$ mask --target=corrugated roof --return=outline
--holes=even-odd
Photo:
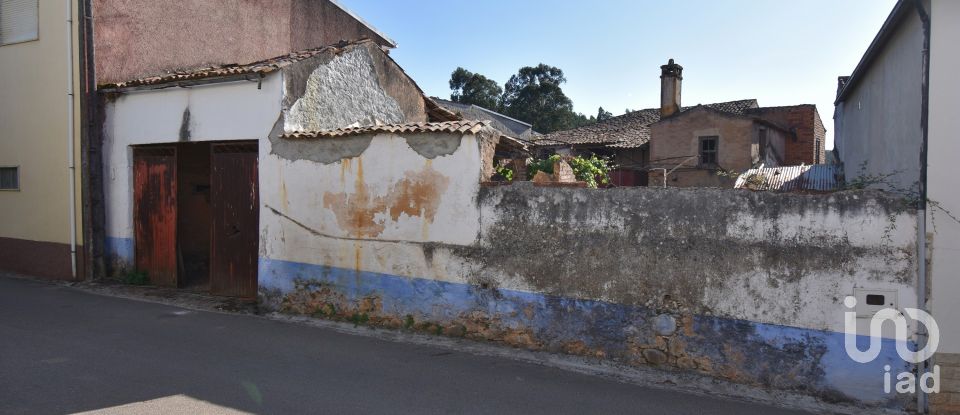
[[[116,89],[163,84],[186,81],[194,81],[238,75],[251,74],[263,75],[327,52],[339,53],[343,50],[365,43],[377,44],[373,40],[363,39],[351,42],[342,41],[336,44],[292,53],[247,64],[231,64],[179,71],[161,75],[115,83],[110,83],[98,85],[98,89]]]
[[[824,192],[841,190],[843,185],[842,171],[838,165],[819,164],[817,165],[809,165],[791,166],[750,169],[739,176],[734,187],[738,189],[748,189],[758,191],[765,191],[786,192],[803,191]]]
[[[650,138],[650,125],[659,121],[661,116],[659,107],[635,111],[593,124],[569,130],[561,131],[543,135],[540,140],[535,140],[535,144],[541,146],[570,145],[600,145],[613,148],[637,148],[649,142]],[[719,111],[733,114],[742,115],[749,109],[758,107],[756,99],[741,100],[709,104],[703,106]],[[680,112],[689,110],[697,107],[683,107]]]
[[[438,98],[432,97],[433,100],[446,109],[461,116],[465,119],[477,121],[485,120],[491,122],[491,125],[502,133],[517,138],[525,140],[530,140],[539,134],[532,130],[531,124],[518,120],[492,110],[476,105],[459,103]]]
[[[401,134],[406,133],[450,133],[475,134],[485,129],[492,129],[488,121],[449,121],[447,122],[421,123],[393,124],[368,126],[348,127],[323,131],[309,131],[288,133],[281,136],[282,138],[293,139],[335,138],[368,134],[391,133]]]

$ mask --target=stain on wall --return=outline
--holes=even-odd
[[[333,212],[340,227],[348,231],[351,236],[360,237],[375,237],[381,234],[385,228],[383,222],[386,216],[397,222],[402,215],[421,218],[427,223],[432,223],[437,211],[439,199],[449,185],[450,180],[431,168],[429,164],[423,169],[415,172],[409,171],[383,195],[372,195],[363,179],[362,161],[358,161],[358,172],[353,193],[325,192],[323,196],[323,207],[329,209]]]
[[[327,178],[309,185],[286,183],[290,212],[273,211],[263,227],[265,244],[260,261],[260,294],[264,307],[285,312],[493,342],[515,347],[590,356],[628,364],[696,372],[739,383],[810,394],[826,401],[895,408],[909,407],[911,398],[882,394],[883,365],[903,371],[911,368],[897,358],[892,340],[886,340],[883,355],[867,366],[848,359],[843,348],[843,297],[859,287],[897,291],[901,307],[915,307],[913,246],[915,215],[897,199],[869,191],[806,196],[713,189],[665,189],[643,188],[597,189],[544,188],[522,183],[482,188],[477,182],[489,167],[480,162],[491,143],[481,135],[464,136],[449,155],[416,148],[430,138],[376,134],[359,156],[319,165],[303,160],[279,160],[284,178],[308,176]]]

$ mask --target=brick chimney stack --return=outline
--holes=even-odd
[[[682,75],[683,67],[675,63],[674,59],[670,59],[666,65],[661,66],[662,73],[661,78],[661,118],[665,118],[679,112],[681,107],[681,95]]]

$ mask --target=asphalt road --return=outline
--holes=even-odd
[[[257,413],[401,413],[458,414],[462,413],[577,414],[597,413],[704,414],[784,414],[793,412],[766,406],[645,387],[500,357],[482,356],[419,344],[394,342],[253,316],[194,311],[165,305],[101,296],[62,286],[0,277],[0,413],[67,413],[89,411],[105,413],[230,413],[238,411]]]

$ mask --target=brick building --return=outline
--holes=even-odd
[[[681,105],[683,67],[671,61],[661,67],[661,106],[632,112],[579,128],[546,134],[535,143],[539,153],[592,153],[611,157],[617,166],[611,177],[615,185],[624,186],[647,185],[663,185],[663,172],[673,175],[666,185],[679,186],[733,186],[733,179],[715,175],[717,170],[742,171],[762,164],[767,166],[813,164],[825,163],[825,129],[815,106],[811,104],[779,107],[760,107],[755,98],[685,107]]]
[[[786,140],[785,165],[814,164],[822,164],[826,162],[826,152],[825,148],[826,130],[815,105],[809,104],[803,104],[792,106],[768,107],[755,108],[747,110],[748,114],[755,115],[778,124],[791,127],[796,139]]]

